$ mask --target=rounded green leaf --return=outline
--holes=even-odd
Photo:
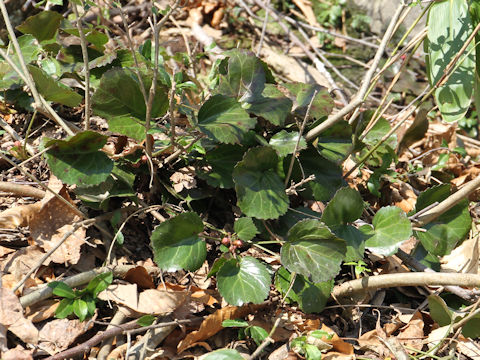
[[[270,275],[265,265],[264,265],[256,259],[252,257],[245,257],[240,259],[231,259],[225,262],[217,274],[217,286],[220,293],[229,304],[239,306],[245,303],[260,303],[268,296],[271,282]]]
[[[104,290],[108,288],[108,286],[112,283],[113,279],[113,273],[110,271],[98,275],[93,278],[88,284],[86,288],[87,292],[90,292],[95,299],[99,293]]]
[[[429,10],[428,19],[428,39],[425,43],[427,52],[427,66],[430,83],[434,85],[442,78],[448,65],[458,54],[474,28],[469,12],[469,4],[462,0],[452,0],[448,1],[436,1]],[[475,51],[473,51],[473,43],[470,43],[456,65],[452,73],[445,83],[435,91],[435,99],[445,121],[452,122],[461,119],[469,109],[473,92],[473,87],[475,76]]]
[[[436,295],[429,295],[428,298],[428,303],[430,311],[430,315],[433,319],[435,321],[441,326],[445,326],[451,324],[452,320],[452,310],[450,310],[444,300],[440,296]]]
[[[314,118],[319,119],[330,114],[334,106],[334,102],[332,96],[329,94],[328,89],[317,84],[294,83],[284,84],[285,88],[294,96],[294,113],[303,119],[311,102],[312,103],[309,115],[309,118]],[[317,92],[313,102],[311,101],[316,91]]]
[[[59,27],[63,17],[60,13],[53,11],[44,10],[35,15],[28,17],[21,25],[17,26],[18,30],[25,34],[31,34],[40,42],[47,40],[53,39]]]
[[[203,232],[203,223],[200,217],[196,213],[188,212],[167,220],[156,227],[151,236],[152,247],[154,254],[154,260],[159,267],[167,271],[176,271],[182,269],[193,271],[197,270],[204,263],[206,256],[206,243],[198,237],[198,233]]]
[[[75,299],[73,303],[73,311],[80,321],[84,321],[88,314],[88,306],[86,302],[82,299]]]
[[[59,296],[71,299],[74,299],[76,296],[72,288],[68,285],[63,282],[55,281],[48,283],[48,287],[52,288],[53,290],[53,294]]]
[[[245,155],[242,161],[236,165],[233,174],[238,205],[245,215],[261,219],[275,219],[287,212],[289,203],[282,180],[276,171],[278,159],[276,151],[269,147],[257,147],[249,150]]]
[[[248,322],[244,320],[234,319],[228,319],[223,321],[222,322],[222,326],[225,327],[247,327],[249,326]]]
[[[355,190],[349,187],[345,187],[338,190],[326,207],[322,215],[321,220],[331,228],[337,225],[345,224],[353,222],[361,216],[364,208],[363,200],[360,194]]]
[[[114,117],[108,120],[108,124],[109,130],[113,132],[128,136],[139,141],[145,139],[145,128],[143,124],[133,118],[127,117]]]
[[[299,138],[300,136],[300,141],[297,150],[298,151],[306,148],[307,146],[305,139],[297,132],[288,132],[283,130],[276,134],[270,139],[269,144],[271,146],[276,150],[280,157],[283,157],[289,154],[293,154],[294,151]]]
[[[244,360],[244,359],[237,350],[231,349],[220,349],[222,350],[217,350],[210,353],[206,355],[203,359],[204,360]]]
[[[259,232],[252,219],[248,217],[244,217],[236,220],[234,224],[234,230],[239,238],[244,241],[249,241],[254,238],[255,235]]]
[[[73,313],[73,307],[74,299],[67,298],[63,298],[60,302],[58,306],[55,311],[55,314],[56,318],[61,319],[68,317],[69,315]]]
[[[317,220],[311,219],[307,219],[299,222],[289,230],[287,240],[281,248],[281,263],[291,272],[295,272],[302,275],[316,283],[330,280],[338,274],[342,260],[344,259],[346,251],[346,245],[345,241],[336,237],[324,224]]]
[[[265,88],[261,95],[253,100],[255,101],[248,104],[243,104],[243,106],[247,111],[265,119],[274,125],[279,126],[283,126],[287,117],[291,112],[293,103],[290,99],[284,96],[282,92],[278,90],[276,86],[272,84],[265,84]]]
[[[238,101],[233,98],[222,95],[215,95],[206,101],[200,109],[198,115],[198,125],[201,131],[217,142],[231,144],[240,142],[247,131],[255,127],[256,122],[256,118],[250,118],[249,114],[243,109]]]
[[[374,228],[374,232],[372,236],[366,240],[365,246],[370,250],[376,254],[388,256],[394,254],[398,249],[401,243],[409,239],[412,234],[412,229],[411,224],[406,215],[400,208],[393,206],[388,206],[380,209],[373,218],[372,224]]]

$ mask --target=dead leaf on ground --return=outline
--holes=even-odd
[[[11,332],[17,336],[26,343],[33,344],[37,344],[39,335],[38,331],[30,320],[26,319],[23,314],[23,309],[17,296],[10,290],[4,288],[0,288],[0,324],[6,327]]]
[[[35,304],[31,307],[27,308],[25,312],[25,317],[30,320],[34,323],[37,323],[48,319],[54,317],[56,309],[59,305],[59,301],[54,300],[46,300]]]
[[[180,342],[177,348],[178,355],[188,348],[194,346],[198,343],[211,337],[223,329],[222,323],[224,320],[242,318],[248,314],[254,313],[258,306],[252,305],[245,305],[241,307],[231,306],[225,307],[208,316],[202,323],[199,329],[188,334],[183,341]]]
[[[38,347],[52,355],[53,355],[68,348],[75,340],[79,336],[86,332],[88,329],[85,322],[81,322],[77,319],[72,320],[66,319],[56,319],[46,323],[41,329],[39,333],[39,342]],[[93,322],[90,322],[91,326],[93,326]]]
[[[323,338],[322,340],[327,343],[332,345],[332,349],[342,354],[348,355],[352,355],[354,354],[354,350],[352,345],[346,342],[339,337],[334,331],[324,324],[322,324],[321,330],[333,335],[331,339]]]
[[[479,262],[479,238],[477,234],[467,239],[460,245],[453,250],[450,254],[443,256],[440,260],[442,271],[449,272],[467,273],[478,274]]]
[[[0,264],[0,267],[2,267],[3,272],[8,273],[13,275],[13,279],[16,283],[21,280],[28,271],[33,267],[38,265],[38,260],[45,254],[39,246],[33,245],[34,246],[29,246],[19,249],[14,253],[8,255],[6,259]],[[49,261],[47,260],[42,264],[47,265]]]
[[[195,169],[193,166],[189,166],[180,169],[170,176],[170,179],[173,185],[174,190],[178,193],[185,189],[191,189],[196,187],[197,183],[195,177]]]
[[[302,12],[305,16],[307,20],[307,21],[311,26],[315,26],[318,27],[319,25],[317,21],[316,17],[311,5],[311,2],[307,0],[293,0],[293,2]]]
[[[22,347],[23,346],[17,345],[16,347],[7,351],[2,353],[1,355],[1,359],[4,360],[33,360],[32,354],[34,350],[27,350]]]
[[[413,348],[419,350],[421,350],[423,346],[424,330],[424,323],[422,313],[418,311],[411,316],[411,318],[408,323],[404,327],[400,329],[399,335],[397,337],[401,344],[407,347]]]
[[[130,283],[134,283],[138,285],[142,289],[150,289],[155,288],[152,277],[148,273],[146,269],[142,266],[138,266],[131,269],[124,275],[124,280]]]
[[[99,294],[98,298],[105,301],[111,301],[126,306],[136,312],[141,314],[164,315],[171,313],[186,301],[188,294],[186,291],[171,291],[152,289],[147,289],[139,294],[137,288],[137,284],[129,284],[125,285],[121,284],[113,284]]]
[[[0,213],[0,228],[11,229],[15,229],[18,227],[23,227],[28,226],[30,222],[33,217],[40,209],[42,205],[41,202],[37,202],[33,204],[24,205],[20,205],[6,210]]]
[[[471,360],[480,360],[480,349],[478,345],[471,339],[466,338],[462,335],[461,334],[458,338],[457,349],[460,353],[467,357]]]

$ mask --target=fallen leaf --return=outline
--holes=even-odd
[[[319,25],[317,21],[316,17],[311,5],[310,1],[304,0],[293,0],[293,2],[302,12],[305,16],[307,20],[307,21],[311,26],[315,26],[318,27]]]
[[[457,247],[449,254],[441,257],[440,262],[442,271],[450,272],[467,273],[477,274],[479,266],[479,254],[478,233],[475,235],[470,237]]]
[[[211,337],[223,329],[222,323],[224,320],[242,318],[248,314],[254,313],[258,306],[248,304],[241,307],[231,306],[227,306],[208,316],[202,323],[199,329],[188,334],[183,341],[180,342],[177,348],[177,353],[180,354],[188,348],[194,346],[198,343]]]
[[[331,339],[323,338],[322,340],[327,343],[332,345],[333,350],[334,350],[342,354],[352,355],[354,354],[354,350],[352,345],[342,340],[334,331],[324,324],[322,324],[321,330],[333,335]]]
[[[458,338],[457,347],[457,351],[467,357],[471,360],[480,360],[480,350],[477,344],[471,339],[466,338],[462,335],[461,334]]]
[[[194,176],[195,170],[193,166],[189,166],[180,169],[170,176],[170,179],[173,185],[173,187],[176,192],[180,192],[185,189],[191,189],[196,187],[196,180]]]
[[[32,354],[34,350],[27,350],[22,347],[18,344],[16,347],[7,351],[2,353],[1,355],[1,359],[4,360],[33,360]]]
[[[34,323],[37,323],[54,317],[56,309],[59,305],[59,301],[53,300],[47,300],[42,302],[34,304],[33,306],[26,309],[25,313],[25,317],[30,320]]]
[[[417,311],[412,316],[410,320],[407,325],[400,329],[399,335],[397,337],[401,344],[407,347],[410,347],[419,350],[421,350],[423,346],[424,330],[424,323],[423,318],[421,312]]]
[[[86,326],[87,323],[81,322],[77,319],[72,320],[66,319],[56,319],[46,323],[41,329],[39,333],[39,342],[38,347],[52,355],[57,353],[66,349],[74,342],[76,338],[84,333],[89,329]],[[90,322],[91,326],[93,326],[93,322]]]
[[[30,221],[33,217],[41,208],[41,203],[37,201],[37,203],[25,205],[20,205],[6,210],[0,213],[0,228],[10,229],[14,229],[18,227],[23,227],[28,226]]]
[[[137,284],[141,289],[151,289],[155,287],[152,277],[148,274],[147,270],[142,266],[137,266],[137,267],[130,269],[126,274],[125,273],[124,280],[128,282]]]

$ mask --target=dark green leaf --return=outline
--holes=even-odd
[[[244,359],[237,350],[231,349],[220,349],[222,350],[217,350],[207,354],[203,360],[244,360]]]
[[[143,327],[149,326],[152,325],[156,318],[155,316],[151,315],[144,315],[137,320],[137,324],[138,324]]]
[[[288,132],[283,130],[275,134],[270,140],[268,144],[276,150],[280,157],[283,157],[294,152],[300,135],[298,132]],[[301,136],[299,143],[299,147],[298,145],[297,151],[305,149],[307,146],[305,139]]]
[[[345,241],[336,237],[324,224],[317,220],[311,219],[307,219],[299,222],[290,229],[287,240],[281,248],[281,263],[291,272],[295,272],[302,275],[316,283],[330,280],[339,272],[341,263],[345,256],[346,250],[346,245]]]
[[[87,308],[88,317],[90,317],[94,315],[96,310],[96,306],[95,299],[89,294],[84,295],[86,296],[82,296],[82,299],[86,302]]]
[[[257,345],[258,347],[268,336],[268,332],[263,328],[259,326],[252,326],[246,330]]]
[[[370,147],[372,147],[378,143],[391,129],[390,124],[385,118],[381,117],[377,121],[374,126],[370,129],[362,141]],[[382,161],[382,157],[392,151],[392,149],[395,149],[397,145],[397,138],[396,134],[393,134],[381,145],[373,153],[368,159],[366,163],[370,165],[375,166],[385,165]],[[375,111],[369,110],[364,112],[364,122],[368,123]],[[365,148],[360,154],[361,157],[368,151]],[[387,166],[391,164],[386,164]]]
[[[99,86],[92,97],[92,109],[94,113],[107,119],[108,120],[117,117],[127,117],[132,116],[140,120],[145,120],[146,112],[146,105],[142,93],[140,83],[137,76],[132,70],[124,68],[117,68],[107,71],[102,77]],[[151,112],[153,118],[161,116],[165,113],[168,108],[168,102],[167,89],[158,83]],[[148,94],[151,84],[151,75],[141,74],[146,93]]]
[[[208,274],[207,273],[207,278],[209,278],[212,276],[216,275],[216,274],[227,260],[229,260],[224,256],[226,255],[222,255],[222,256],[216,259],[213,264]],[[221,245],[221,247],[226,247],[223,245]],[[228,248],[226,248],[226,251],[228,251]]]
[[[83,322],[86,318],[88,314],[88,307],[86,302],[82,299],[75,299],[73,303],[73,310],[75,314],[79,319],[79,320]]]
[[[206,101],[200,109],[198,115],[198,125],[202,132],[206,134],[215,141],[223,143],[239,143],[243,138],[246,132],[254,127],[256,123],[256,119],[250,117],[247,112],[243,109],[238,101],[233,98],[227,97],[223,95],[215,95]]]
[[[108,125],[110,131],[124,135],[140,141],[145,138],[145,129],[144,125],[137,120],[129,117],[114,117],[108,120]]]
[[[431,7],[428,14],[428,39],[425,43],[427,52],[427,66],[430,83],[434,85],[442,78],[449,63],[457,56],[473,29],[473,25],[468,11],[469,3],[458,0],[435,2]],[[445,84],[435,90],[435,96],[436,102],[445,121],[451,122],[461,119],[469,109],[473,92],[473,86],[475,75],[475,52],[471,41]]]
[[[279,126],[283,126],[287,117],[290,113],[292,108],[292,101],[284,96],[282,92],[277,89],[277,87],[271,84],[265,84],[265,88],[261,96],[256,98],[252,103],[244,105],[244,107],[247,111],[265,119],[274,125]]]
[[[46,10],[48,11],[42,11],[37,14],[33,16],[28,17],[21,25],[17,26],[18,30],[25,34],[31,34],[40,42],[45,40],[49,40],[54,38],[57,31],[63,18],[61,14],[57,12]]]
[[[254,238],[255,235],[259,232],[252,219],[253,218],[246,217],[242,217],[244,218],[239,218],[235,221],[234,226],[234,230],[239,238],[244,241],[249,241]]]
[[[402,242],[409,239],[412,234],[412,229],[411,224],[406,215],[400,208],[393,206],[388,206],[380,209],[373,218],[372,224],[374,228],[374,233],[370,238],[366,240],[366,247],[374,253],[387,256],[395,253]]]
[[[324,223],[331,228],[337,225],[351,223],[358,219],[362,215],[364,204],[361,196],[357,191],[349,187],[345,187],[338,190],[332,199],[328,204],[323,213],[321,218]]]
[[[277,272],[275,278],[275,285],[284,297],[289,288],[290,289],[287,299],[298,303],[301,310],[307,313],[320,313],[324,308],[327,302],[330,297],[334,282],[332,280],[319,283],[313,283],[300,274],[296,275],[294,283],[290,290],[291,279],[291,274],[282,266]]]
[[[441,327],[444,326],[450,325],[452,321],[452,311],[448,307],[444,300],[440,296],[436,295],[431,295],[427,297],[431,316]]]
[[[243,158],[244,148],[238,145],[223,144],[211,151],[207,152],[206,159],[211,168],[210,172],[202,171],[198,172],[198,176],[207,181],[208,184],[215,187],[226,188],[226,189],[235,187],[232,177],[233,170],[236,164]]]
[[[319,119],[330,114],[334,106],[334,102],[328,91],[328,89],[317,84],[292,83],[283,85],[291,94],[292,98],[294,101],[293,111],[298,117],[304,118],[308,107],[312,100],[313,95],[317,90],[317,95],[313,101],[308,118],[314,118]]]
[[[365,243],[368,238],[368,236],[361,231],[355,227],[351,225],[337,225],[331,229],[336,236],[341,239],[345,240],[347,245],[347,250],[344,261],[357,261],[363,259],[364,255],[365,247]]]
[[[324,131],[317,139],[315,143],[318,150],[321,155],[330,161],[337,163],[341,162],[349,155],[352,144],[352,129],[350,124],[346,121],[339,121],[330,128]]]
[[[480,335],[480,314],[476,313],[478,314],[475,315],[466,322],[462,327],[462,335],[465,337],[473,339],[477,339]]]
[[[270,275],[265,265],[264,265],[256,259],[252,257],[244,257],[240,259],[231,259],[225,262],[217,274],[217,286],[220,293],[229,304],[239,306],[245,303],[261,303],[268,296],[271,282]]]
[[[220,76],[220,83],[217,89],[217,93],[227,96],[236,98],[241,102],[251,103],[261,95],[265,85],[265,74],[263,66],[259,59],[251,53],[241,50],[233,50],[226,53],[229,58],[227,76]]]
[[[74,300],[69,298],[65,298],[60,301],[60,302],[58,306],[55,311],[55,314],[56,318],[61,319],[68,317],[69,315],[73,313],[73,304]]]
[[[48,288],[49,287],[53,289],[53,294],[59,296],[71,299],[74,299],[76,296],[72,288],[63,282],[53,281],[48,284]]]
[[[67,140],[47,140],[44,147],[53,147],[46,152],[45,156],[52,172],[60,179],[67,184],[75,184],[79,186],[92,185],[98,184],[106,180],[112,171],[113,167],[113,163],[104,152],[98,151],[106,142],[106,136],[97,133],[92,131],[85,131],[75,135]]]
[[[244,320],[234,319],[228,319],[223,321],[222,322],[222,326],[225,327],[247,327],[249,326],[248,322]]]
[[[277,218],[288,210],[289,200],[285,192],[284,185],[280,177],[276,172],[278,159],[276,151],[269,147],[259,147],[255,148],[251,148],[244,156],[243,160],[236,165],[233,174],[238,205],[244,214],[261,219],[273,219]]]
[[[112,283],[113,279],[113,273],[111,272],[105,272],[94,277],[89,283],[86,288],[87,292],[90,292],[95,299],[99,293],[104,290],[108,288],[108,286]]]
[[[164,270],[169,271],[174,271],[182,269],[193,271],[197,270],[203,263],[206,257],[206,244],[198,237],[198,233],[203,232],[203,223],[200,217],[196,213],[188,212],[167,220],[156,227],[151,236],[152,247],[154,252],[154,259],[157,265]]]
[[[50,101],[71,107],[75,107],[82,101],[83,97],[65,85],[54,79],[43,70],[33,65],[27,65],[28,69],[34,80],[38,91],[46,100]]]

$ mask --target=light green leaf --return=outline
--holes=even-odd
[[[244,360],[244,359],[237,350],[231,349],[220,349],[222,350],[217,350],[210,353],[206,355],[203,359],[204,360]]]
[[[352,126],[346,121],[339,121],[330,128],[322,132],[321,136],[319,136],[315,142],[317,148],[320,154],[328,160],[337,163],[343,162],[350,152],[352,145]]]
[[[246,330],[257,345],[258,347],[268,336],[268,332],[263,328],[259,326],[252,326]]]
[[[433,87],[443,76],[448,65],[458,54],[467,39],[472,32],[473,26],[468,9],[470,4],[462,0],[450,0],[448,1],[437,1],[430,8],[427,21],[428,25],[427,40],[425,42],[427,54],[427,68],[430,82]],[[455,69],[444,85],[435,90],[435,99],[445,121],[452,122],[461,119],[468,110],[472,99],[475,67],[475,51],[471,42],[464,53],[457,62]]]
[[[302,275],[297,274],[292,288],[290,289],[291,279],[291,275],[284,267],[280,267],[275,276],[275,285],[284,297],[289,288],[290,290],[286,299],[298,303],[301,310],[307,313],[320,313],[324,308],[327,302],[330,297],[334,282],[331,280],[325,282],[315,283],[310,281]]]
[[[236,165],[233,174],[233,178],[237,195],[237,202],[242,212],[248,216],[255,217],[259,219],[274,219],[286,213],[288,209],[289,200],[285,192],[284,185],[280,177],[276,172],[278,159],[276,151],[269,147],[259,147],[255,148],[251,148],[244,156],[243,160]]]
[[[143,327],[152,325],[156,318],[155,316],[151,315],[144,315],[137,320],[137,324],[138,324]]]
[[[249,326],[248,322],[244,320],[232,319],[228,319],[223,321],[222,322],[222,326],[225,327],[247,327]]]
[[[59,13],[54,11],[46,11],[42,11],[35,15],[29,17],[20,25],[16,28],[21,32],[25,34],[31,34],[40,42],[45,40],[49,40],[54,38],[62,20],[63,20],[63,16]]]
[[[93,278],[88,284],[86,288],[86,291],[91,293],[94,298],[96,298],[98,294],[99,293],[104,290],[108,288],[108,286],[112,283],[113,279],[113,274],[110,270],[110,272],[106,272],[98,275]]]
[[[376,254],[388,256],[394,254],[398,249],[401,243],[409,239],[412,234],[412,229],[411,224],[406,215],[400,208],[393,206],[388,206],[380,209],[373,218],[372,224],[374,228],[374,234],[366,240],[366,247]]]
[[[291,272],[295,272],[302,275],[316,283],[330,280],[338,274],[342,260],[344,259],[346,251],[346,245],[345,241],[336,237],[324,224],[317,220],[311,219],[307,219],[299,222],[290,229],[287,240],[281,248],[281,263]]]
[[[269,144],[271,146],[276,150],[280,157],[283,157],[289,154],[293,154],[298,140],[300,136],[298,132],[288,132],[283,130],[276,134],[270,139]],[[305,139],[301,136],[297,151],[305,149],[307,146]]]
[[[433,320],[437,322],[441,327],[444,326],[450,325],[452,321],[452,311],[448,307],[444,300],[440,296],[436,295],[429,295],[428,298],[428,303],[430,311],[430,314]]]
[[[61,319],[68,317],[69,315],[73,313],[73,307],[74,299],[69,298],[65,298],[60,301],[60,302],[58,306],[55,311],[55,314],[56,318]]]
[[[88,307],[86,302],[82,299],[75,299],[73,303],[73,311],[77,316],[82,323],[86,318],[88,314]]]
[[[227,97],[223,95],[215,95],[206,101],[200,109],[198,115],[198,125],[201,131],[217,142],[231,144],[240,142],[247,131],[255,127],[256,119],[250,117],[246,111],[241,107],[240,103],[233,98]]]
[[[375,125],[370,129],[362,141],[370,147],[372,147],[378,143],[391,129],[390,123],[385,118],[381,117],[377,121]],[[375,166],[385,165],[386,166],[391,164],[383,164],[382,158],[391,151],[396,148],[397,144],[397,138],[396,134],[393,134],[381,145],[373,152],[366,162],[370,165]],[[368,110],[364,112],[364,122],[368,123],[368,122],[374,114],[374,110]],[[363,156],[369,149],[365,149],[360,152],[360,156]]]
[[[76,296],[72,288],[68,285],[63,282],[53,281],[48,284],[48,288],[49,287],[53,289],[53,294],[59,296],[71,299],[74,299]]]
[[[225,262],[217,274],[217,286],[220,293],[229,304],[239,306],[245,303],[253,302],[257,304],[262,302],[268,296],[271,282],[270,275],[265,265],[260,262],[256,259],[252,257],[244,257],[240,259],[231,259]]]
[[[259,232],[252,219],[253,218],[247,217],[243,217],[237,219],[234,224],[234,230],[239,238],[244,241],[249,241],[254,238],[255,235],[259,233]]]
[[[28,69],[34,80],[38,91],[46,100],[50,101],[71,107],[75,107],[82,101],[83,97],[65,85],[54,79],[43,70],[33,65],[27,65]]]
[[[232,177],[232,175],[235,165],[242,159],[245,149],[238,145],[222,144],[213,150],[206,153],[206,160],[209,166],[211,166],[211,170],[207,172],[202,170],[197,173],[200,178],[206,180],[209,185],[226,189],[235,187]]]
[[[198,237],[198,233],[203,232],[203,223],[200,217],[196,213],[188,212],[167,220],[156,227],[151,236],[152,247],[154,254],[154,260],[159,267],[167,271],[176,271],[182,269],[193,271],[197,270],[204,263],[206,256],[206,244]]]
[[[109,130],[132,138],[140,141],[145,138],[145,129],[144,125],[137,120],[129,117],[112,117],[108,122]]]

